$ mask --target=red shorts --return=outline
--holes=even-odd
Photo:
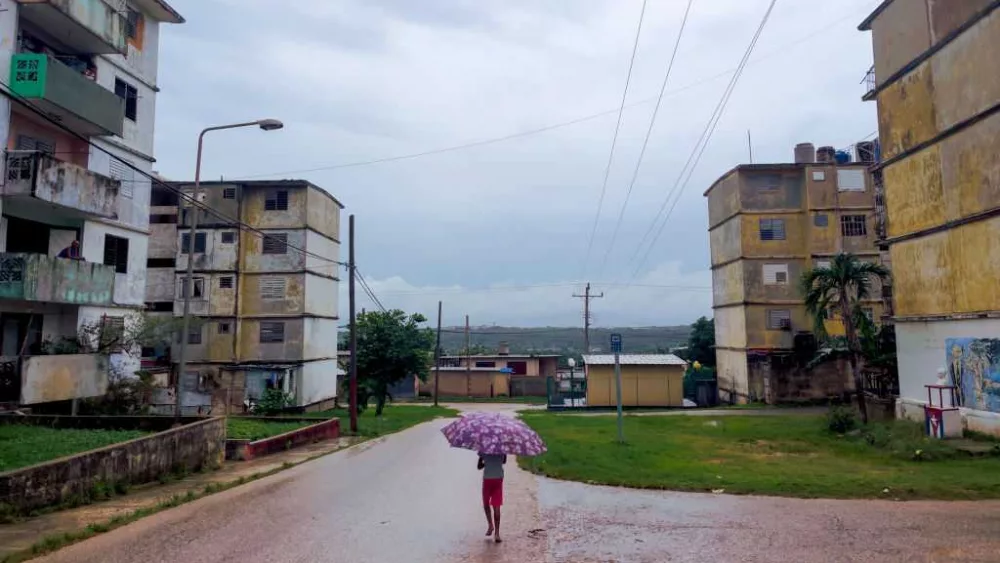
[[[483,502],[484,506],[500,507],[503,503],[503,480],[501,477],[496,479],[483,479],[482,492]]]

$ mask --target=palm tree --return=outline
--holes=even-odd
[[[861,302],[870,296],[874,281],[885,282],[891,274],[884,266],[863,261],[853,254],[841,253],[834,257],[828,268],[815,268],[804,273],[801,280],[801,285],[807,310],[814,317],[817,337],[826,336],[823,322],[830,311],[837,311],[843,321],[850,364],[854,381],[859,411],[863,422],[867,424],[867,415],[861,370],[862,350],[859,334],[858,316],[862,314]]]

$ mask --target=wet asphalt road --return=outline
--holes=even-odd
[[[803,500],[624,490],[536,478],[508,465],[502,545],[487,541],[479,497],[480,476],[472,453],[448,448],[439,431],[446,421],[435,421],[368,444],[321,458],[277,475],[170,510],[63,550],[39,561],[66,563],[172,563],[469,562],[574,562],[747,561],[829,562],[850,561],[1000,561],[1000,502],[962,503]]]

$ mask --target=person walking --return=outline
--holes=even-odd
[[[503,492],[504,466],[508,456],[500,454],[484,454],[480,453],[477,468],[483,471],[482,493],[483,505],[488,524],[487,536],[493,536],[496,543],[502,542],[500,532],[501,508],[503,501]]]

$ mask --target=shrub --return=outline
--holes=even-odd
[[[254,414],[266,416],[271,416],[279,414],[294,403],[291,395],[286,393],[279,389],[272,388],[264,391],[261,397],[254,407]]]
[[[830,431],[839,434],[844,434],[853,430],[857,427],[857,416],[853,408],[842,405],[838,405],[830,408],[827,414],[827,424]]]

